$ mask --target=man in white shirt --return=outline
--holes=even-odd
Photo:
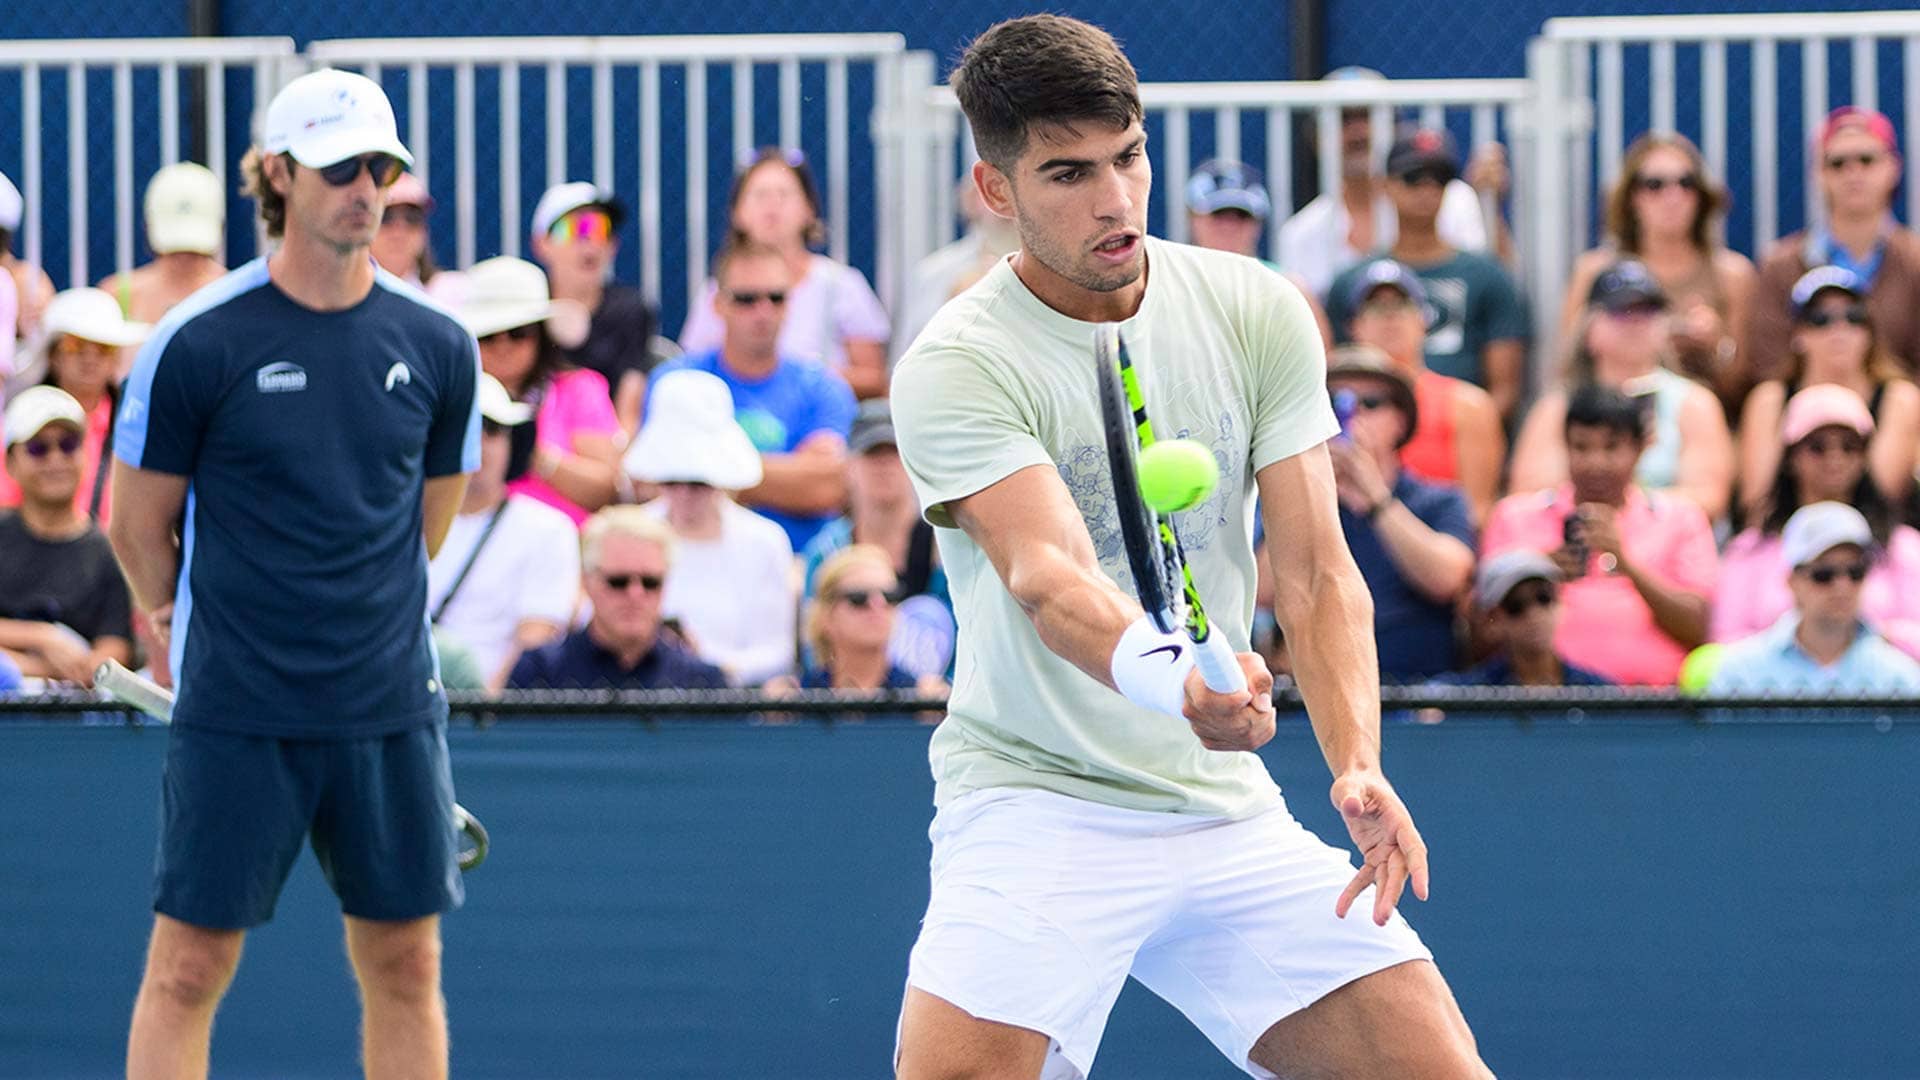
[[[526,471],[531,459],[531,406],[513,400],[497,379],[482,373],[478,389],[482,426],[480,470],[470,480],[461,509],[437,555],[430,561],[428,609],[438,632],[467,648],[490,690],[499,690],[521,653],[559,637],[569,626],[577,601],[580,577],[578,532],[567,515],[532,498],[508,495],[505,485]]]

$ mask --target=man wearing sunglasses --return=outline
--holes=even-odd
[[[22,494],[17,511],[0,512],[0,655],[11,659],[24,675],[91,686],[94,667],[108,659],[130,662],[132,637],[128,594],[107,541],[76,501],[87,416],[73,396],[53,386],[36,386],[17,395],[5,410],[6,469]]]
[[[1708,687],[1710,693],[1913,693],[1920,690],[1920,664],[1900,651],[1861,619],[1862,586],[1877,550],[1868,521],[1857,509],[1839,502],[1821,502],[1802,507],[1787,521],[1782,534],[1782,551],[1788,566],[1794,608],[1766,630],[1728,646]]]
[[[212,1017],[238,963],[245,931],[270,919],[283,881],[308,838],[340,902],[363,1009],[363,1066],[368,1077],[446,1077],[448,1064],[438,918],[462,902],[445,731],[447,707],[426,621],[427,559],[442,543],[479,459],[478,346],[458,321],[376,266],[370,251],[391,185],[411,160],[379,84],[330,68],[294,79],[266,106],[263,141],[241,163],[274,249],[195,294],[155,327],[129,375],[115,438],[113,546],[155,635],[168,645],[176,693],[166,766],[150,952],[132,1023],[127,1072],[135,1080],[206,1075]]]
[[[1818,185],[1826,211],[1824,223],[1778,240],[1761,260],[1758,284],[1750,315],[1748,339],[1755,381],[1782,378],[1789,364],[1793,337],[1791,292],[1795,283],[1808,271],[1829,264],[1850,271],[1868,286],[1867,302],[1877,334],[1911,374],[1920,370],[1920,309],[1912,302],[1920,292],[1920,235],[1896,221],[1892,208],[1904,167],[1895,130],[1886,115],[1847,105],[1830,113],[1809,149],[1810,183]]]
[[[588,625],[540,648],[523,653],[507,679],[509,689],[721,689],[729,685],[721,669],[700,659],[662,624],[663,595],[677,544],[672,528],[655,513],[639,506],[614,506],[602,509],[589,518],[580,531],[582,582],[593,612]]]
[[[1515,282],[1498,261],[1484,254],[1460,249],[1443,235],[1440,225],[1444,191],[1459,175],[1458,157],[1451,137],[1439,129],[1418,129],[1397,140],[1388,153],[1384,190],[1393,207],[1398,229],[1386,254],[1411,270],[1421,279],[1433,317],[1424,342],[1425,364],[1434,371],[1487,389],[1502,417],[1510,417],[1518,404],[1530,326],[1526,304]],[[1337,277],[1327,296],[1329,318],[1336,330],[1346,328],[1355,314],[1351,298],[1368,265],[1363,261]]]
[[[1454,607],[1473,575],[1475,534],[1468,502],[1458,487],[1420,481],[1401,468],[1400,453],[1413,434],[1418,416],[1414,386],[1383,352],[1368,346],[1338,347],[1329,358],[1328,387],[1342,422],[1341,434],[1328,442],[1343,533],[1374,599],[1374,630],[1383,682],[1416,682],[1455,666]]]
[[[1560,592],[1564,577],[1557,563],[1538,551],[1515,549],[1488,558],[1478,568],[1473,595],[1473,609],[1483,640],[1495,651],[1485,661],[1465,671],[1445,673],[1431,681],[1443,685],[1498,686],[1611,686],[1612,680],[1564,659],[1553,644],[1562,618]]]

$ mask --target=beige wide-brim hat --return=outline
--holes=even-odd
[[[735,418],[733,398],[725,382],[710,373],[692,370],[675,370],[660,376],[651,386],[648,416],[622,459],[622,467],[632,479],[649,483],[701,483],[730,492],[756,487],[764,477],[759,452]]]
[[[49,341],[59,335],[68,335],[108,346],[125,347],[139,344],[146,339],[151,329],[148,324],[126,320],[118,302],[111,294],[94,287],[82,287],[63,291],[54,296],[45,310],[42,326]]]
[[[551,336],[564,347],[573,348],[585,339],[592,315],[576,302],[552,299],[545,271],[533,263],[510,256],[500,256],[479,262],[460,276],[457,315],[476,339],[535,323],[548,323]]]

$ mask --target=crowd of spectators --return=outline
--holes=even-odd
[[[1749,260],[1721,240],[1727,192],[1684,136],[1650,133],[1632,143],[1605,205],[1605,242],[1572,264],[1559,355],[1541,355],[1500,208],[1510,181],[1497,145],[1464,160],[1446,131],[1401,128],[1378,168],[1366,110],[1342,114],[1340,186],[1293,213],[1273,204],[1256,168],[1231,160],[1199,163],[1182,193],[1193,242],[1258,259],[1270,235],[1328,344],[1327,387],[1342,429],[1328,446],[1345,537],[1373,593],[1383,680],[1400,684],[1673,686],[1694,650],[1723,644],[1710,686],[1730,691],[1920,689],[1920,388],[1920,239],[1891,212],[1902,164],[1886,117],[1853,107],[1835,110],[1813,139],[1822,222]],[[373,251],[377,263],[456,313],[480,344],[481,468],[430,571],[429,613],[450,688],[740,687],[944,690],[957,638],[937,543],[902,469],[887,405],[889,366],[929,317],[1019,243],[963,184],[964,236],[918,265],[891,320],[861,271],[820,254],[828,222],[804,155],[770,148],[742,160],[727,202],[728,232],[675,340],[664,337],[641,289],[612,275],[629,216],[620,197],[584,181],[554,185],[529,217],[531,261],[501,256],[454,270],[435,266],[429,229],[436,207],[424,183],[405,175],[392,188]],[[105,543],[113,421],[133,352],[169,308],[224,272],[225,200],[210,170],[183,162],[153,175],[143,204],[149,262],[62,293],[10,251],[23,209],[18,189],[0,176],[0,372],[5,379],[5,465],[0,490],[0,688],[87,681],[103,658],[166,664],[138,624]],[[1284,644],[1264,611],[1265,647],[1284,666]]]

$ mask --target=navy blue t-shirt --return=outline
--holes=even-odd
[[[427,478],[471,472],[479,467],[478,346],[461,324],[417,291],[382,271],[365,300],[341,312],[317,312],[300,306],[270,281],[264,257],[237,269],[173,309],[142,348],[129,378],[115,436],[114,453],[131,466],[189,478],[171,642],[178,724],[285,737],[358,737],[402,731],[446,716],[426,617],[427,561],[422,532],[422,487]]]
[[[671,370],[690,369],[711,373],[726,382],[733,397],[736,420],[761,453],[791,453],[817,432],[829,432],[847,439],[858,404],[843,377],[815,362],[782,357],[771,374],[762,379],[749,380],[728,368],[717,351],[678,358],[662,366],[655,378]],[[834,515],[799,515],[766,508],[755,509],[784,528],[796,553],[801,551]]]
[[[1373,596],[1375,612],[1375,634],[1383,682],[1416,682],[1453,667],[1455,658],[1454,609],[1451,603],[1433,603],[1412,589],[1391,559],[1370,523],[1341,506],[1341,526],[1356,562]],[[1467,500],[1457,488],[1420,482],[1402,471],[1393,487],[1393,494],[1415,517],[1434,530],[1455,537],[1473,549],[1476,541]]]
[[[581,629],[536,649],[523,653],[510,673],[507,686],[513,689],[623,689],[646,690],[683,689],[723,689],[728,686],[722,670],[667,640],[657,639],[652,649],[632,668],[624,667],[618,657],[595,642],[587,629]]]

